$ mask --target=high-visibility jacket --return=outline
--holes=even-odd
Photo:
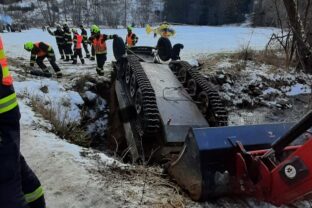
[[[16,95],[13,88],[13,79],[11,74],[10,74],[6,56],[5,55],[2,38],[0,36],[0,68],[1,66],[0,75],[1,80],[0,89],[0,114],[2,114],[12,110],[13,109],[18,106]]]
[[[74,48],[76,49],[80,49],[83,47],[81,45],[83,40],[83,36],[78,34],[74,34],[74,40],[73,38],[74,44]]]
[[[95,53],[98,54],[106,54],[107,52],[106,40],[113,39],[113,36],[111,35],[100,34],[97,36],[93,37],[90,39],[93,46],[95,50]]]
[[[133,33],[131,32],[132,33],[128,33],[126,37],[126,45],[129,47],[135,46],[135,45],[138,41],[139,38]]]
[[[50,57],[55,56],[53,49],[49,44],[42,42],[36,42],[35,44],[34,42],[34,47],[31,51],[31,56],[30,63],[34,64],[36,60],[36,57],[42,57],[46,56]]]

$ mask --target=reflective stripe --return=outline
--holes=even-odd
[[[108,52],[106,51],[102,51],[100,52],[96,52],[96,54],[106,54]]]
[[[6,77],[10,76],[9,70],[7,65],[2,65],[2,72],[3,78]]]
[[[18,105],[16,95],[16,93],[14,93],[4,98],[0,99],[0,113],[4,113],[9,111],[16,107]]]
[[[5,57],[5,53],[3,49],[0,49],[0,59],[6,58]]]
[[[0,105],[4,104],[13,99],[16,98],[16,93],[14,93],[10,95],[5,97],[5,98],[0,99]]]
[[[34,192],[30,193],[24,195],[25,197],[26,202],[29,203],[36,201],[38,199],[44,195],[44,192],[42,186],[41,186],[37,188]]]

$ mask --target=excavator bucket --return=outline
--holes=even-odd
[[[236,172],[235,155],[237,151],[237,142],[243,145],[246,151],[261,150],[270,149],[272,143],[286,133],[294,124],[289,123],[283,124],[274,124],[258,125],[240,126],[209,128],[192,128],[189,132],[182,150],[179,156],[168,168],[169,174],[176,180],[178,184],[188,192],[193,200],[200,201],[223,195],[227,195],[235,193],[232,184]]]

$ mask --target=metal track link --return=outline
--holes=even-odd
[[[143,69],[138,58],[132,55],[128,55],[128,62],[135,76],[137,84],[141,91],[142,95],[142,106],[143,112],[142,119],[141,123],[144,124],[144,128],[142,125],[142,129],[148,133],[154,133],[159,131],[161,126],[160,123],[159,113],[157,105],[156,98],[154,90]]]
[[[207,112],[205,116],[210,126],[224,126],[228,125],[228,113],[219,95],[219,94],[215,88],[203,75],[198,72],[199,71],[187,62],[185,61],[172,61],[169,66],[172,70],[176,72],[176,76],[180,70],[186,70],[187,74],[187,80],[189,80],[190,79],[194,79],[196,83],[197,87],[198,87],[208,95],[209,103],[208,111]],[[187,81],[183,83],[185,88]],[[191,97],[195,100],[195,96]]]

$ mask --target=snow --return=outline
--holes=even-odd
[[[281,89],[284,91],[286,91],[286,95],[291,96],[293,96],[301,94],[310,94],[311,92],[311,88],[309,86],[300,84],[296,84],[294,85],[289,88],[290,87]]]
[[[278,32],[278,29],[272,28],[253,28],[247,27],[225,26],[216,27],[208,26],[173,26],[176,31],[176,36],[172,37],[171,40],[173,44],[178,43],[184,44],[184,49],[182,50],[181,57],[188,60],[196,59],[201,54],[209,54],[219,52],[226,52],[238,50],[242,47],[247,45],[250,39],[249,47],[255,49],[263,49],[268,41],[273,32]],[[23,44],[28,41],[36,42],[41,41],[46,42],[52,45],[58,57],[56,42],[54,37],[39,29],[24,30],[22,33],[6,33],[2,34],[4,41],[7,54],[12,57],[23,57],[25,58],[30,57],[30,53],[23,49]],[[134,28],[134,32],[138,35],[139,39],[138,45],[156,46],[158,38],[153,38],[153,35],[147,35],[144,28]],[[122,37],[125,37],[127,33],[125,29],[102,29],[102,33],[109,34],[117,34]],[[112,52],[112,40],[107,40],[108,50],[108,61],[114,60]]]
[[[80,110],[79,106],[85,103],[84,102],[79,94],[76,92],[64,89],[62,85],[58,82],[53,80],[47,79],[43,79],[39,80],[15,81],[15,88],[17,95],[21,97],[26,96],[30,98],[39,99],[41,103],[43,103],[49,106],[48,108],[52,108],[56,112],[58,117],[61,121],[65,120],[68,122],[79,122],[81,118],[80,114]]]
[[[97,95],[94,93],[90,91],[86,91],[85,94],[86,98],[90,101],[92,101],[96,99]]]

